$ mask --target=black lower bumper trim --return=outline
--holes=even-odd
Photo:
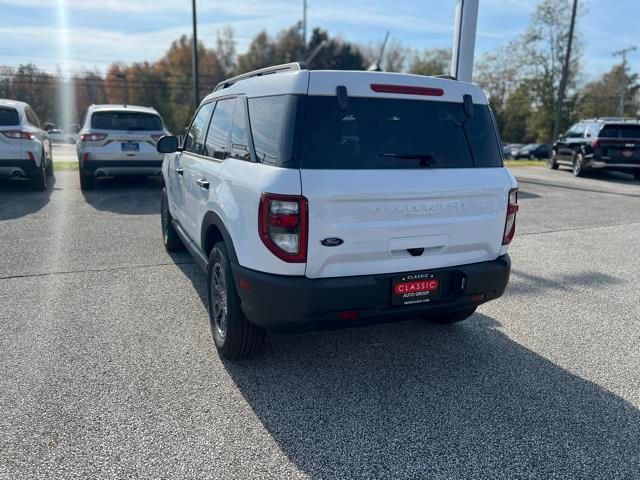
[[[93,172],[98,169],[103,168],[161,168],[163,161],[161,160],[93,160],[89,159],[82,162],[81,169],[82,167],[83,172],[87,174]]]
[[[244,313],[251,322],[269,330],[283,332],[296,332],[358,325],[465,310],[501,296],[509,280],[511,262],[508,255],[504,255],[493,261],[434,270],[442,280],[442,297],[437,301],[415,305],[391,307],[391,281],[399,274],[392,274],[316,279],[268,274],[251,270],[237,265],[232,265],[237,290],[241,300]],[[357,311],[359,315],[356,320],[340,320],[336,313],[345,311]]]
[[[26,159],[2,159],[0,162],[0,167],[7,168],[11,168],[13,167],[21,169],[26,175],[30,175],[37,171],[38,167],[34,161]]]

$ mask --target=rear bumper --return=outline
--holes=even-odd
[[[34,161],[26,159],[2,159],[0,162],[0,176],[19,176],[14,173],[17,171],[22,175],[29,176],[37,171],[38,167]]]
[[[511,262],[507,254],[493,261],[434,270],[442,279],[442,299],[429,303],[407,306],[391,306],[391,292],[392,278],[399,276],[394,274],[318,279],[311,279],[304,277],[282,276],[253,271],[237,265],[232,265],[236,287],[242,303],[243,312],[251,322],[269,330],[283,332],[295,332],[352,326],[463,310],[502,296],[509,279]],[[360,314],[356,320],[338,319],[337,312],[356,311]],[[485,295],[481,300],[477,295]],[[242,278],[243,288],[239,287]]]
[[[93,160],[89,159],[81,162],[81,170],[84,175],[95,176],[142,175],[160,175],[163,159],[141,160]]]
[[[588,167],[594,169],[606,169],[622,171],[633,171],[637,172],[640,171],[640,161],[631,162],[609,161],[598,160],[594,159],[588,163]]]

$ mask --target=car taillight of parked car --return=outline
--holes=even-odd
[[[34,138],[34,134],[32,132],[26,131],[14,130],[10,130],[8,131],[4,131],[2,132],[6,137],[14,139],[25,139],[30,140]]]
[[[160,138],[163,138],[161,137],[165,135],[163,134],[153,134],[151,135],[152,139],[156,142],[159,141]]]
[[[84,142],[104,140],[107,136],[107,134],[88,132],[90,133],[85,133],[80,136],[80,141]]]
[[[283,261],[291,263],[306,263],[308,235],[308,201],[304,196],[278,195],[267,193],[263,193],[259,204],[259,230],[262,241],[271,252]]]
[[[512,189],[509,191],[508,200],[507,213],[506,218],[502,244],[507,245],[511,243],[515,234],[516,226],[516,215],[518,211],[519,207],[517,200],[517,193],[518,189]]]

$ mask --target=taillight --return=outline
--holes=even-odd
[[[593,141],[591,145],[592,149],[594,149],[594,150],[600,147],[600,141],[597,139]]]
[[[97,141],[104,140],[107,136],[107,134],[88,132],[90,133],[85,133],[80,136],[80,141],[84,142],[89,141]]]
[[[11,130],[7,131],[3,131],[2,133],[6,136],[13,139],[25,139],[30,140],[34,138],[34,134],[32,132],[26,131],[14,130]]]
[[[259,233],[264,244],[272,253],[285,262],[296,263],[306,263],[308,234],[308,203],[306,198],[302,196],[284,195],[277,195],[263,192],[259,207]]]
[[[35,161],[35,157],[33,153],[29,151],[27,153],[30,161],[36,162]]]
[[[152,134],[151,136],[154,141],[156,142],[165,134]]]
[[[509,191],[507,212],[502,244],[507,245],[511,243],[515,234],[516,226],[516,214],[519,208],[517,201],[517,193],[518,189],[512,189]]]

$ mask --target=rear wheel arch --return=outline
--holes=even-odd
[[[214,212],[210,211],[204,216],[201,228],[201,245],[203,253],[208,257],[215,244],[221,240],[225,243],[230,260],[235,264],[238,264],[238,260],[231,237],[220,216]]]

